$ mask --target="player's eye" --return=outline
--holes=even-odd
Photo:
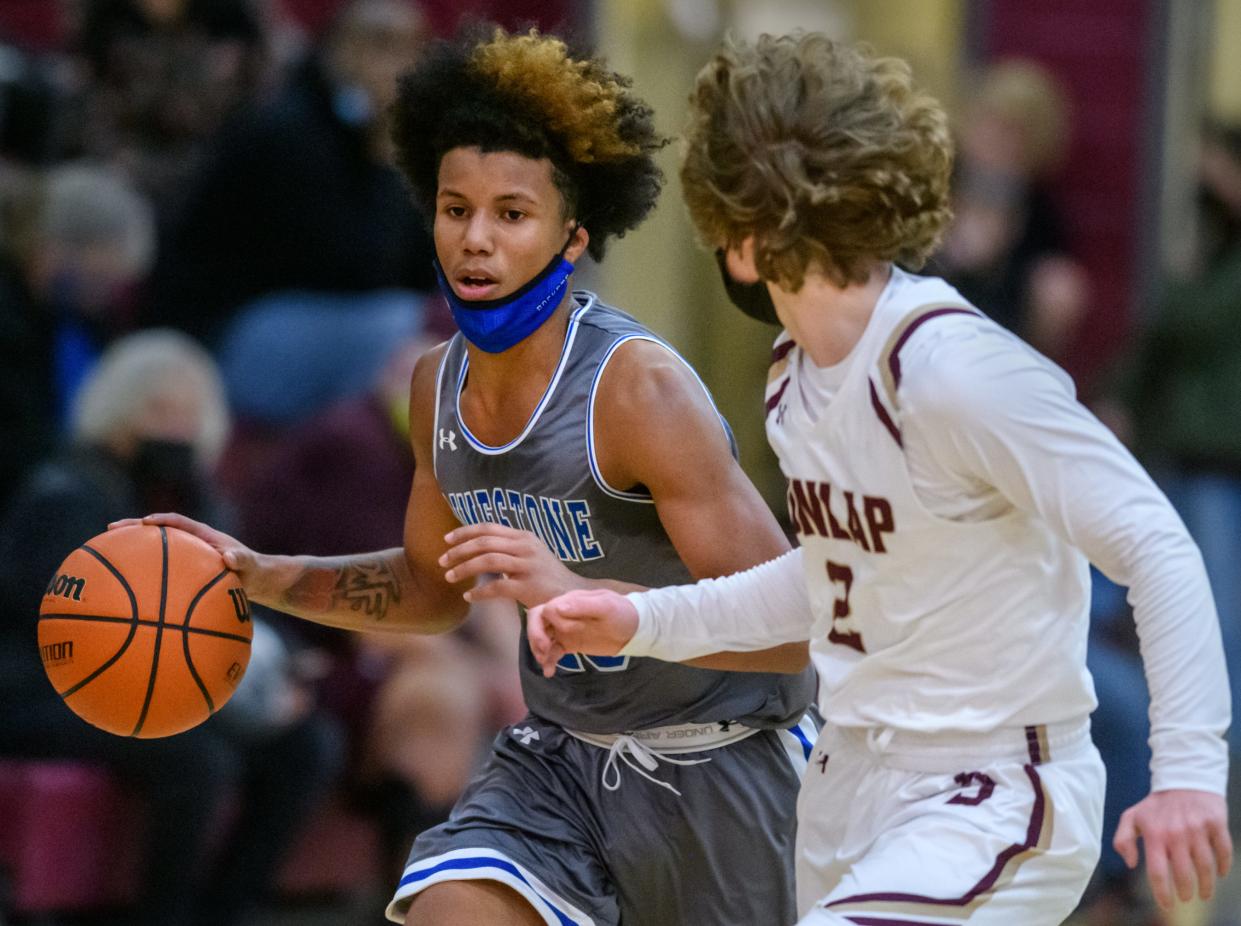
[[[510,209],[504,211],[504,218],[511,222],[515,222],[525,217],[525,213],[519,210],[514,209]]]
[[[461,218],[465,216],[466,211],[464,206],[454,204],[450,204],[443,207],[443,212],[447,215],[454,218]]]

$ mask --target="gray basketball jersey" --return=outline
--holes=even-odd
[[[569,569],[585,577],[618,580],[654,587],[693,582],[662,527],[652,499],[642,486],[608,486],[598,468],[594,443],[594,398],[598,380],[617,347],[636,338],[672,348],[627,314],[599,302],[592,292],[576,292],[562,353],[548,387],[523,430],[504,446],[488,446],[472,435],[459,414],[459,396],[468,376],[468,356],[462,335],[453,337],[438,371],[434,448],[434,471],[442,492],[461,523],[495,522],[536,533]],[[614,733],[669,724],[738,721],[758,727],[786,727],[798,721],[815,694],[812,670],[796,675],[713,671],[643,658],[566,655],[552,679],[544,678],[522,633],[520,665],[525,702],[534,714],[565,727],[596,733]]]

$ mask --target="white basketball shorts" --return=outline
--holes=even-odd
[[[1059,926],[1075,908],[1099,859],[1105,772],[1085,720],[1065,724],[1008,729],[986,734],[918,735],[898,731],[825,729],[818,740],[799,795],[796,875],[800,926],[1014,926]]]

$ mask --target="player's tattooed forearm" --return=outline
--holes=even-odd
[[[389,564],[381,556],[346,563],[335,568],[307,568],[287,590],[284,595],[285,603],[296,611],[323,614],[347,607],[354,612],[362,612],[378,621],[383,620],[392,604],[400,601],[401,591],[400,580]]]
[[[399,602],[401,589],[399,580],[389,564],[380,557],[349,564],[338,570],[334,591],[334,604],[348,603],[354,612],[361,611],[380,622],[384,619],[391,604]]]

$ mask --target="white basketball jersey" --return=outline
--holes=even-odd
[[[842,726],[875,726],[930,732],[945,730],[979,731],[1084,718],[1096,704],[1085,665],[1089,593],[1087,562],[1084,555],[1054,534],[1041,519],[1014,508],[987,521],[953,521],[929,512],[916,495],[905,456],[901,426],[901,349],[923,326],[978,325],[977,313],[945,282],[895,271],[862,337],[841,366],[837,391],[810,409],[800,376],[811,361],[783,334],[777,343],[767,394],[767,432],[789,482],[789,513],[804,549],[805,576],[816,619],[811,640],[812,659],[821,676],[820,707],[829,722]]]

